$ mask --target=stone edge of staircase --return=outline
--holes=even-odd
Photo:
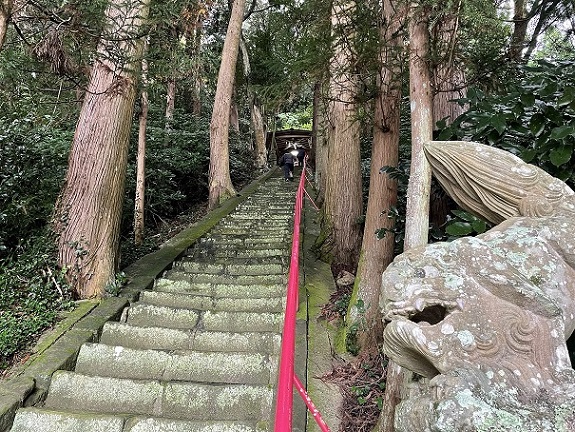
[[[124,308],[131,302],[136,300],[140,292],[149,289],[156,278],[189,248],[192,244],[232,211],[278,170],[274,167],[242,189],[237,195],[227,200],[200,220],[181,232],[165,243],[158,250],[147,255],[123,270],[129,279],[129,283],[122,290],[119,297],[111,297],[98,301],[94,300],[79,302],[78,306],[34,347],[33,353],[27,361],[13,372],[10,378],[0,381],[0,432],[5,432],[11,428],[16,410],[23,406],[31,406],[45,398],[49,385],[52,373],[58,370],[72,370],[82,343],[96,341],[105,322],[119,319]]]

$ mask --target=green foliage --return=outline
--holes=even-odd
[[[455,217],[448,222],[445,228],[445,233],[450,236],[447,240],[452,240],[455,238],[470,235],[474,235],[483,233],[492,226],[484,220],[468,212],[460,210],[451,210]]]
[[[448,128],[443,129],[438,139],[463,139],[481,142],[510,151],[529,163],[533,163],[553,175],[573,185],[573,175],[575,160],[571,158],[575,144],[575,67],[573,61],[556,63],[540,62],[535,65],[523,67],[520,71],[520,80],[516,83],[511,84],[503,95],[488,95],[477,89],[470,89],[467,98],[460,102],[469,104],[469,110],[461,116]]]
[[[291,128],[296,129],[304,129],[311,130],[312,126],[313,114],[313,106],[306,106],[303,110],[284,113],[281,113],[277,115],[278,121],[277,128],[278,130]]]
[[[72,133],[36,123],[31,117],[12,120],[0,117],[0,258],[10,251],[23,245],[28,237],[37,235],[50,220],[54,204],[59,193],[67,165],[67,159]]]
[[[114,280],[107,284],[105,288],[106,293],[112,296],[119,296],[122,288],[128,283],[129,279],[124,272],[120,272],[115,274]]]
[[[69,309],[73,306],[68,288],[64,279],[64,272],[57,269],[55,257],[54,241],[47,232],[39,232],[36,236],[28,238],[27,243],[21,246],[22,253],[14,253],[0,261],[0,369],[6,367],[14,354],[28,347],[31,341],[35,340],[44,330],[53,325],[61,311]]]

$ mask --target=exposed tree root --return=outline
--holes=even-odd
[[[379,419],[385,388],[387,358],[381,353],[375,350],[362,353],[352,361],[336,367],[333,371],[323,376],[322,379],[328,382],[334,383],[340,387],[343,397],[341,412],[340,432],[371,432]]]

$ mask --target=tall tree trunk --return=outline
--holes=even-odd
[[[252,100],[251,112],[252,126],[254,131],[255,153],[255,168],[262,170],[268,166],[267,161],[266,136],[265,127],[260,108],[256,103],[255,95]]]
[[[166,99],[165,122],[165,130],[171,130],[173,121],[175,107],[176,87],[176,78],[172,75],[169,80],[167,86]]]
[[[466,79],[463,69],[459,67],[454,57],[455,48],[459,26],[459,15],[462,4],[462,0],[457,4],[457,9],[452,12],[447,12],[445,15],[435,27],[434,37],[439,52],[435,52],[435,57],[439,59],[434,68],[433,78],[435,94],[433,98],[433,124],[435,128],[438,121],[443,120],[449,125],[466,110],[465,106],[453,101],[465,97],[467,93],[466,90]]]
[[[375,100],[375,105],[369,191],[367,210],[358,270],[346,323],[347,328],[360,319],[358,301],[363,305],[365,324],[358,336],[361,349],[368,350],[378,346],[382,340],[383,327],[382,318],[379,308],[379,297],[381,286],[381,275],[394,256],[394,236],[391,230],[394,225],[394,220],[388,217],[388,211],[397,204],[397,181],[379,170],[385,166],[396,167],[398,163],[400,130],[401,74],[404,57],[400,29],[405,16],[405,11],[397,10],[391,0],[385,0],[383,6],[383,22],[386,26],[381,29],[381,68],[377,83],[379,97]],[[375,232],[382,229],[387,230],[383,238],[378,238]]]
[[[146,58],[142,59],[142,81],[141,104],[141,110],[139,116],[139,126],[138,141],[137,162],[136,185],[135,198],[134,221],[134,241],[136,246],[142,245],[144,239],[145,227],[145,216],[144,212],[145,204],[145,178],[146,130],[149,106],[148,99],[148,83],[147,79],[148,65]]]
[[[203,33],[203,26],[206,10],[202,8],[202,12],[198,11],[196,25],[194,30],[192,50],[192,78],[193,82],[192,95],[192,110],[193,114],[198,115],[201,113],[202,103],[201,99],[202,83],[201,41]]]
[[[514,23],[513,32],[509,49],[509,59],[514,62],[520,62],[522,57],[522,51],[525,46],[529,21],[527,15],[526,0],[514,0],[514,14],[513,21]]]
[[[356,4],[345,0],[337,0],[332,7],[332,26],[337,34],[332,61],[331,75],[329,87],[329,112],[328,151],[325,201],[322,208],[321,233],[315,248],[320,247],[323,256],[330,258],[333,273],[345,270],[355,273],[361,239],[360,227],[358,220],[362,212],[362,194],[360,148],[360,125],[357,119],[357,108],[355,98],[358,91],[357,77],[353,74],[352,48],[348,45],[353,35],[349,34],[350,17]]]
[[[327,82],[325,79],[317,82],[314,88],[314,108],[313,121],[312,142],[312,158],[315,163],[315,184],[317,191],[316,204],[321,207],[325,201],[326,178],[328,167],[328,163],[327,159],[328,155],[327,128],[328,128],[327,109],[327,104],[323,94],[324,88]]]
[[[257,103],[257,96],[253,91],[249,83],[249,79],[251,72],[251,66],[248,51],[242,38],[240,41],[240,48],[242,55],[244,70],[244,75],[248,83],[247,88],[248,96],[250,100],[251,123],[254,136],[254,143],[253,147],[254,155],[254,167],[257,169],[262,170],[267,167],[267,156],[265,127],[261,111]]]
[[[0,3],[0,51],[4,44],[6,36],[8,24],[12,13],[13,0],[1,0]]]
[[[428,12],[425,7],[417,8],[412,6],[409,24],[409,61],[412,149],[412,155],[408,188],[405,230],[404,250],[427,244],[429,227],[429,200],[431,180],[431,169],[423,151],[423,146],[425,142],[432,140],[433,124],[432,108],[433,104],[429,66],[429,49]],[[390,432],[394,430],[394,423],[395,408],[400,399],[402,390],[405,386],[406,374],[400,366],[390,360],[387,371],[386,389],[384,399],[382,416],[383,422],[382,431]]]
[[[112,0],[106,11],[107,31],[99,45],[88,88],[78,121],[69,158],[69,166],[65,183],[56,207],[54,227],[59,236],[58,242],[59,264],[68,271],[68,277],[80,299],[103,296],[107,284],[114,282],[119,260],[119,233],[125,181],[130,132],[136,91],[137,72],[142,51],[142,41],[135,39],[141,30],[143,22],[148,16],[149,0]],[[110,52],[110,40],[118,41],[114,51]]]
[[[236,193],[231,181],[229,167],[229,129],[231,102],[235,77],[235,72],[241,35],[241,29],[245,4],[245,0],[234,0],[232,11],[222,52],[222,59],[219,71],[215,98],[210,127],[210,157],[209,180],[209,208],[213,209],[222,202]]]
[[[230,125],[234,132],[239,133],[240,131],[239,116],[238,107],[236,102],[233,97],[234,94],[235,96],[235,88],[232,94],[232,98],[229,116],[230,116]]]

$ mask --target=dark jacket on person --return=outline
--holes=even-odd
[[[279,161],[279,165],[282,166],[286,164],[291,165],[295,164],[294,163],[294,156],[289,152],[285,152],[281,157]]]

